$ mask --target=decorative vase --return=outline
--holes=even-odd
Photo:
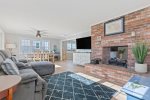
[[[135,71],[139,73],[146,73],[147,71],[147,64],[141,64],[135,63]]]

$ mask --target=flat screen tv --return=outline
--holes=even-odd
[[[91,37],[83,37],[85,38],[80,38],[76,39],[76,43],[77,49],[91,49]]]

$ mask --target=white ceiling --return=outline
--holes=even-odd
[[[58,38],[62,38],[73,35],[77,33],[81,33],[89,31],[91,26],[92,25],[123,15],[142,8],[150,6],[150,0],[0,0],[0,25],[2,28],[6,33],[19,34],[29,34],[33,35],[33,33],[26,30],[31,30],[31,28],[42,29],[40,30],[45,30],[49,33],[49,37]]]

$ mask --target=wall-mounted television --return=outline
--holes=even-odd
[[[76,43],[77,49],[91,49],[91,37],[83,37],[85,38],[80,38],[76,39]]]

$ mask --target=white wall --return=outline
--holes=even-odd
[[[54,51],[53,50],[54,45],[56,45],[58,49],[58,52],[60,52],[60,40],[59,39],[45,38],[37,38],[33,36],[18,35],[14,34],[6,34],[5,37],[5,41],[6,45],[8,43],[14,43],[18,46],[17,47],[14,51],[13,49],[13,54],[17,55],[17,57],[20,57],[20,44],[22,39],[38,40],[45,40],[49,41],[50,45],[49,43],[50,51]]]
[[[91,36],[91,32],[89,31],[81,33],[79,33],[75,34],[71,36],[65,36],[67,37],[63,40],[61,41],[72,40],[79,38]]]
[[[5,39],[5,34],[3,30],[1,28],[0,31],[0,49],[4,49]]]

